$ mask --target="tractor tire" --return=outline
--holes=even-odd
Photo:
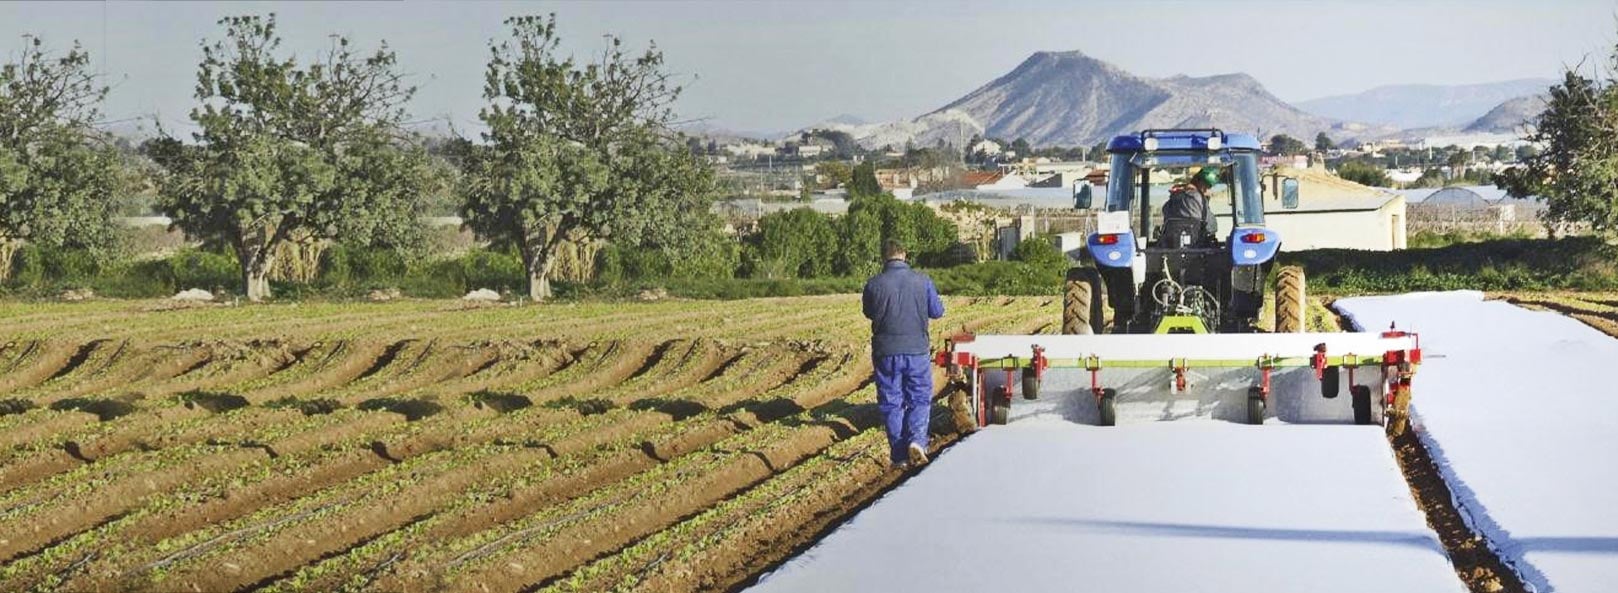
[[[1022,391],[1023,399],[1032,400],[1039,398],[1040,382],[1040,378],[1033,368],[1024,368],[1021,375]]]
[[[1352,397],[1352,405],[1355,425],[1365,425],[1372,424],[1372,403],[1371,390],[1368,385],[1350,386]]]
[[[1301,268],[1294,266],[1282,267],[1278,275],[1275,286],[1275,314],[1274,333],[1297,333],[1307,331],[1307,307],[1305,275]]]
[[[1103,296],[1103,286],[1099,272],[1092,268],[1071,268],[1067,274],[1064,289],[1062,331],[1063,335],[1088,334],[1100,334],[1104,327]]]
[[[1252,389],[1249,393],[1247,400],[1246,411],[1246,423],[1252,425],[1263,425],[1265,413],[1267,407],[1265,400],[1260,394],[1256,387]]]
[[[1116,421],[1115,401],[1116,394],[1115,390],[1109,388],[1103,390],[1101,398],[1098,399],[1099,426],[1116,426]]]

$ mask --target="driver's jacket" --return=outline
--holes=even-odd
[[[1201,221],[1204,235],[1211,235],[1214,231],[1214,227],[1210,209],[1207,204],[1207,198],[1194,186],[1188,185],[1174,187],[1162,210],[1165,221],[1184,220]]]

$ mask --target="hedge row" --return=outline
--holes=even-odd
[[[1280,263],[1305,267],[1312,291],[1339,295],[1463,289],[1507,291],[1538,290],[1618,290],[1618,248],[1590,236],[1558,239],[1502,239],[1390,252],[1327,249],[1284,254]],[[188,287],[227,292],[239,284],[239,269],[233,256],[199,249],[184,249],[163,258],[105,264],[85,251],[25,249],[16,257],[10,279],[0,289],[0,295],[51,298],[66,290],[88,288],[100,296],[118,298],[163,298]],[[377,289],[398,289],[405,297],[452,298],[481,287],[520,295],[527,282],[520,259],[513,253],[478,249],[452,259],[414,261],[392,251],[335,248],[326,252],[314,282],[276,285],[277,298],[357,298]],[[609,280],[585,285],[556,283],[561,298],[633,298],[649,290],[686,298],[723,299],[860,292],[865,278],[857,276],[804,279],[626,277],[620,274],[605,274]],[[943,294],[968,296],[1060,294],[1064,263],[1029,252],[1023,261],[989,262],[926,270]]]

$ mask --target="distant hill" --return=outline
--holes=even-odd
[[[690,136],[723,143],[747,141],[773,140],[788,134],[784,132],[762,132],[735,130],[722,125],[706,121],[686,123],[676,126],[677,130]]]
[[[869,121],[856,115],[844,113],[821,121],[817,126],[832,125],[858,126],[870,123]]]
[[[1535,78],[1466,85],[1437,85],[1419,84],[1383,86],[1359,93],[1327,97],[1297,103],[1298,107],[1315,114],[1334,119],[1388,124],[1404,128],[1463,126],[1482,116],[1492,108],[1510,99],[1543,93],[1555,81]]]
[[[1545,95],[1533,95],[1508,100],[1498,105],[1465,127],[1462,131],[1470,133],[1509,133],[1521,131],[1524,126],[1543,112],[1545,108]]]
[[[1178,76],[1162,79],[1140,77],[1078,51],[1035,53],[1008,73],[937,110],[910,121],[842,127],[867,146],[900,145],[907,141],[927,146],[941,139],[954,145],[977,133],[1009,140],[1023,138],[1037,146],[1067,146],[1092,145],[1117,135],[1149,128],[1186,127],[1210,127],[1254,133],[1264,138],[1279,132],[1307,139],[1322,131],[1332,131],[1336,122],[1298,110],[1270,94],[1258,81],[1243,73],[1201,77]]]

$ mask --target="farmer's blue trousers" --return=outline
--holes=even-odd
[[[908,444],[915,443],[926,449],[928,442],[928,430],[933,394],[931,360],[925,354],[900,354],[874,357],[873,362],[879,409],[883,415],[890,448],[890,459],[896,463],[908,460]]]

